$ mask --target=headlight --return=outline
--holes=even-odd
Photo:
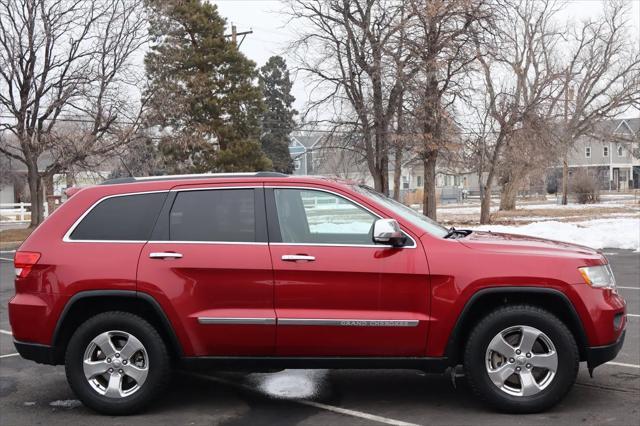
[[[586,283],[595,288],[604,288],[615,289],[615,279],[609,264],[604,265],[585,267],[578,268]]]

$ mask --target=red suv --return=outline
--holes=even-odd
[[[471,389],[495,408],[512,412],[536,412],[553,406],[568,392],[576,378],[580,361],[586,361],[589,371],[615,357],[624,342],[625,302],[617,293],[611,269],[605,256],[587,247],[521,236],[444,228],[413,210],[366,187],[328,179],[289,176],[266,172],[249,174],[126,178],[78,191],[33,232],[15,255],[16,293],[8,306],[16,348],[24,358],[51,365],[65,364],[68,383],[85,405],[103,413],[124,414],[140,410],[168,383],[172,367],[203,365],[220,369],[335,368],[396,368],[443,372],[462,364]]]

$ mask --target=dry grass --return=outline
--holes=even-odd
[[[491,223],[495,224],[510,225],[523,225],[533,221],[548,220],[555,220],[565,222],[572,222],[619,216],[625,217],[630,216],[640,217],[640,209],[630,204],[628,207],[603,207],[597,206],[575,209],[540,208],[538,209],[519,209],[512,211],[498,211],[491,214]],[[479,206],[478,211],[473,214],[454,214],[448,215],[445,213],[439,215],[439,221],[444,224],[465,225],[479,225]]]
[[[22,228],[20,229],[9,229],[0,231],[0,243],[21,242],[25,240],[29,236],[33,229],[29,228]]]

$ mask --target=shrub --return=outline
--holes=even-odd
[[[578,203],[585,204],[595,203],[599,202],[599,184],[597,179],[584,170],[578,170],[573,175],[570,184],[570,191]]]

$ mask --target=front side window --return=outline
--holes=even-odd
[[[363,186],[354,185],[351,188],[373,201],[381,204],[398,215],[427,232],[438,237],[444,237],[448,233],[447,229],[442,226],[435,221],[419,213],[413,209],[401,203],[375,191],[373,189]]]
[[[585,156],[586,158],[590,158],[591,156],[591,147],[585,147]]]
[[[183,191],[178,193],[170,213],[169,224],[169,239],[173,241],[233,242],[256,242],[255,220],[254,189],[220,189],[218,190],[207,190]]]
[[[295,189],[275,189],[274,193],[282,243],[327,244],[372,245],[372,225],[378,217],[346,199],[336,195],[322,191]]]
[[[604,157],[608,157],[609,151],[609,147],[605,146],[603,148],[603,155]]]
[[[117,241],[148,241],[158,215],[166,197],[166,192],[139,194],[117,196],[105,199],[91,209],[70,234],[69,239],[74,240]]]

